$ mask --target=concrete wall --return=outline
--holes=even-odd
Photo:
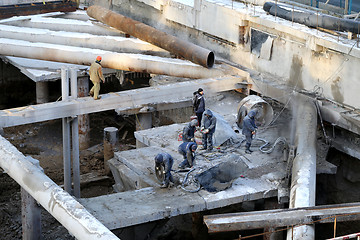
[[[316,88],[326,97],[340,103],[359,108],[360,104],[356,97],[360,90],[359,79],[355,69],[360,65],[360,51],[355,41],[341,40],[339,38],[299,24],[293,23],[268,15],[263,11],[261,6],[255,6],[250,4],[246,6],[242,3],[229,1],[229,5],[202,0],[190,0],[179,2],[171,1],[137,0],[86,0],[86,4],[100,4],[120,13],[153,26],[164,31],[190,41],[214,51],[217,58],[224,58],[259,72],[272,75],[277,79],[291,86],[312,91]]]

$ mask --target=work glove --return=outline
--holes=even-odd
[[[209,133],[209,129],[205,129],[204,132],[204,133],[208,134],[206,133]]]
[[[200,131],[202,132],[204,129],[204,127],[201,127]]]
[[[195,142],[195,139],[193,138],[190,139],[191,142]]]

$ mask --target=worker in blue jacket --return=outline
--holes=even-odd
[[[243,120],[243,124],[242,133],[246,138],[246,148],[245,153],[250,154],[253,152],[250,148],[253,137],[255,135],[257,127],[255,121],[255,117],[258,112],[258,110],[257,109],[253,109],[251,110],[250,110]]]
[[[183,155],[183,162],[180,163],[178,167],[181,169],[183,169],[186,167],[192,167],[194,163],[195,157],[195,152],[197,148],[197,144],[194,142],[183,142],[183,143],[179,145],[178,150],[179,153]]]
[[[174,180],[172,175],[171,172],[173,164],[174,161],[172,156],[170,154],[166,153],[160,153],[155,156],[155,161],[156,167],[163,164],[164,165],[165,177],[164,183],[161,186],[161,188],[166,188],[169,186],[170,180],[173,184],[174,182]]]

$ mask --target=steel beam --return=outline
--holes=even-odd
[[[192,93],[201,87],[206,91],[209,96],[218,92],[227,91],[237,88],[237,83],[242,82],[244,78],[231,76],[214,79],[197,80],[186,82],[181,82],[173,84],[138,89],[106,94],[102,94],[102,99],[95,103],[92,97],[88,97],[80,98],[73,100],[55,102],[4,110],[0,111],[0,127],[8,127],[56,119],[65,117],[117,109],[118,112],[134,109],[144,106],[155,105],[161,103],[174,103],[192,99]]]
[[[360,220],[360,203],[345,203],[347,204],[327,205],[303,208],[281,209],[259,211],[236,213],[210,215],[204,216],[204,222],[208,228],[208,232],[211,233],[231,231],[236,231],[252,229],[259,229],[269,227],[282,227],[293,226],[305,224],[320,223],[329,223],[334,222],[335,215],[337,221],[349,221]]]

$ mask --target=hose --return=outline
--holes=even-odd
[[[280,143],[284,143],[282,144],[287,145],[287,142],[285,138],[283,137],[279,137],[279,139],[278,137],[272,147],[268,148],[270,149],[264,150],[265,146],[266,147],[270,144],[269,142],[263,139],[259,138],[256,139],[259,140],[260,140],[265,142],[266,143],[261,146],[260,146],[259,150],[263,153],[267,153],[268,154],[272,152],[275,148],[276,145]]]
[[[197,192],[201,189],[201,186],[195,179],[194,183],[195,181],[198,185],[197,189],[193,190],[186,189],[185,186],[184,186],[187,181],[189,174],[195,170],[197,168],[194,168],[190,170],[186,175],[182,183],[181,188],[185,191],[192,193],[196,193]]]

